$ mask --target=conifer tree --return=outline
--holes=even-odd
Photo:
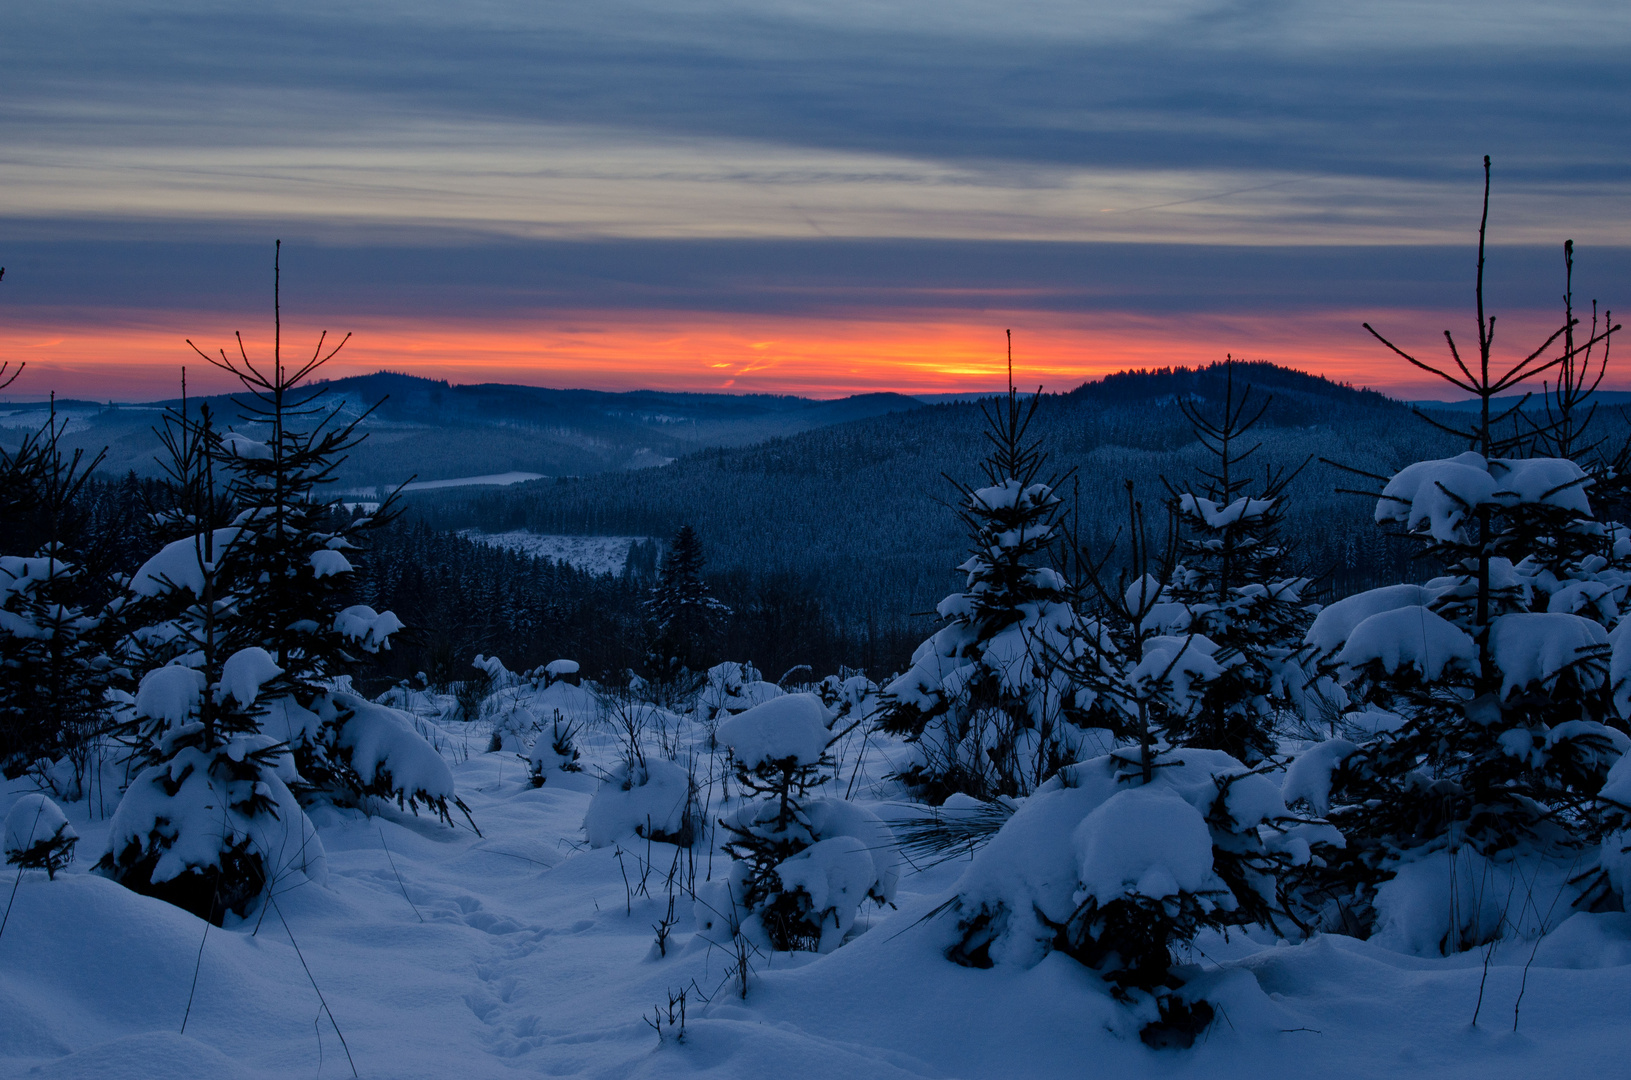
[[[1449,459],[1414,462],[1390,477],[1376,476],[1377,522],[1401,526],[1442,573],[1421,585],[1397,585],[1358,594],[1323,609],[1307,634],[1326,670],[1344,683],[1357,709],[1349,718],[1351,740],[1338,740],[1310,752],[1293,788],[1314,803],[1330,802],[1330,816],[1348,837],[1348,847],[1317,880],[1363,928],[1380,885],[1422,859],[1448,858],[1452,867],[1528,853],[1554,857],[1592,842],[1598,829],[1593,800],[1625,747],[1623,705],[1615,706],[1609,633],[1626,599],[1623,566],[1631,548],[1621,529],[1598,522],[1591,505],[1593,477],[1567,456],[1520,457],[1528,448],[1556,451],[1578,446],[1579,426],[1556,423],[1538,440],[1516,420],[1525,398],[1503,409],[1496,397],[1545,372],[1566,373],[1619,328],[1608,323],[1579,343],[1573,316],[1515,363],[1498,365],[1493,356],[1495,318],[1484,310],[1483,278],[1489,199],[1489,161],[1487,157],[1476,283],[1478,352],[1464,361],[1453,335],[1445,331],[1452,365],[1426,364],[1365,325],[1391,352],[1476,398],[1479,410],[1464,428],[1434,422],[1469,442],[1469,451]],[[1499,934],[1499,927],[1453,918],[1439,944],[1447,953]]]
[[[238,616],[247,581],[232,510],[219,489],[220,435],[207,405],[190,414],[184,394],[181,406],[166,413],[159,435],[169,454],[163,464],[173,482],[169,524],[187,534],[164,545],[131,579],[132,648],[140,677],[132,715],[123,732],[139,771],[117,806],[98,871],[137,891],[165,899],[219,925],[228,911],[243,914],[270,883],[296,870],[320,880],[326,872],[320,840],[287,785],[295,776],[285,743],[262,732],[263,689],[283,674]]]
[[[1165,601],[1182,605],[1188,629],[1214,643],[1223,669],[1206,687],[1200,709],[1183,731],[1169,732],[1176,743],[1220,749],[1249,764],[1276,752],[1275,713],[1294,709],[1307,678],[1296,661],[1311,616],[1303,598],[1312,581],[1288,572],[1289,547],[1281,532],[1286,510],[1285,492],[1301,468],[1274,470],[1267,466],[1257,479],[1246,464],[1261,448],[1261,443],[1245,443],[1273,398],[1253,399],[1250,384],[1237,397],[1232,356],[1224,362],[1225,394],[1216,415],[1209,415],[1193,400],[1178,401],[1202,447],[1211,455],[1210,466],[1201,468],[1201,484],[1169,485],[1178,523],[1176,560],[1165,591]]]
[[[898,873],[892,835],[871,812],[842,800],[811,797],[815,788],[830,779],[831,714],[816,695],[801,693],[775,698],[729,718],[718,727],[718,741],[731,751],[737,782],[746,800],[719,823],[729,835],[724,847],[735,861],[725,880],[712,889],[699,891],[699,921],[708,927],[724,916],[731,929],[778,950],[828,951],[841,944],[864,900],[880,905],[892,902]]]
[[[90,530],[82,504],[88,479],[104,458],[100,453],[87,461],[82,451],[64,452],[60,441],[67,422],[57,416],[54,399],[47,420],[13,451],[0,450],[0,491],[6,492],[0,551],[0,570],[0,728],[0,765],[9,777],[33,768],[38,780],[70,799],[79,799],[107,716],[106,694],[114,673],[109,653],[118,630],[116,611],[106,606],[112,593],[106,536]]]
[[[731,615],[730,608],[711,594],[702,574],[705,559],[700,539],[691,525],[681,525],[659,567],[658,580],[646,602],[652,628],[653,642],[648,654],[653,674],[660,679],[674,680],[683,672],[699,672],[707,666],[721,620]]]
[[[246,395],[235,402],[253,431],[227,431],[212,442],[206,453],[227,477],[227,496],[235,511],[233,555],[243,583],[233,609],[235,629],[272,658],[280,673],[265,692],[264,730],[294,753],[300,791],[350,801],[372,796],[427,809],[451,824],[449,804],[462,810],[445,763],[402,715],[358,696],[344,682],[366,655],[386,648],[402,624],[392,612],[346,603],[354,568],[346,553],[358,551],[361,539],[396,516],[394,492],[370,515],[350,515],[328,488],[344,455],[366,437],[358,428],[372,408],[344,420],[345,402],[323,403],[324,386],[304,386],[342,349],[350,335],[329,349],[322,334],[308,359],[286,365],[281,348],[280,259],[274,261],[274,337],[270,359],[254,361],[238,334],[234,357],[222,349],[213,358],[188,342],[206,361],[237,378]]]
[[[1026,794],[1075,753],[1076,688],[1066,666],[1078,650],[1079,627],[1064,576],[1048,562],[1060,536],[1063,502],[1055,492],[1063,478],[1043,475],[1048,457],[1029,430],[1040,403],[1040,389],[1026,403],[1013,388],[1011,348],[1007,397],[982,405],[990,451],[982,463],[986,483],[977,488],[949,478],[960,495],[957,512],[969,535],[970,557],[957,569],[965,575],[965,591],[947,597],[936,609],[946,625],[915,651],[910,669],[888,686],[879,725],[916,742],[920,756],[902,778],[937,801],[956,791],[982,798]]]

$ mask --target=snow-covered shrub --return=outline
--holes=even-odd
[[[846,717],[858,716],[866,709],[869,698],[875,698],[879,692],[879,687],[862,673],[853,673],[851,669],[844,668],[838,675],[827,675],[816,687],[815,691],[820,697],[824,705],[836,714],[834,726],[838,726]]]
[[[575,686],[581,684],[580,666],[577,661],[566,659],[556,659],[543,667],[544,687],[560,682]]]
[[[580,772],[582,768],[578,761],[580,752],[575,743],[577,725],[565,719],[559,709],[555,709],[549,727],[540,726],[528,753],[520,756],[528,763],[532,787],[543,786],[552,772]]]
[[[844,941],[864,900],[881,905],[892,902],[898,873],[893,841],[886,826],[867,810],[838,799],[809,799],[808,790],[825,781],[830,714],[814,694],[793,694],[774,699],[724,721],[717,730],[720,744],[730,749],[739,785],[752,796],[719,822],[731,836],[725,846],[736,861],[725,881],[699,893],[699,919],[704,928],[723,926],[781,950],[798,949],[829,951]]]
[[[677,737],[683,722],[681,716],[643,697],[645,685],[636,678],[629,687],[601,687],[594,696],[596,723],[612,732],[621,744],[621,757],[625,763],[642,763],[649,757],[660,756],[671,760],[677,756]],[[583,691],[558,683],[545,695],[560,691]],[[548,699],[542,696],[534,701],[542,706]]]
[[[353,693],[332,691],[324,695],[318,705],[325,724],[326,755],[340,775],[345,790],[364,796],[386,799],[417,813],[422,806],[451,826],[450,804],[468,816],[468,809],[456,793],[451,769],[440,753],[418,732],[409,714],[367,700]]]
[[[694,779],[685,768],[664,758],[624,761],[612,769],[598,785],[585,816],[584,829],[591,847],[607,847],[630,835],[689,848],[701,831]]]
[[[705,724],[714,724],[725,717],[745,710],[758,703],[753,694],[763,692],[755,688],[773,684],[763,684],[759,671],[752,664],[726,661],[707,669],[705,681],[697,697],[694,715]]]
[[[1033,965],[1049,952],[1062,951],[1101,973],[1117,998],[1145,1009],[1151,1022],[1147,1038],[1184,1040],[1183,1023],[1209,1021],[1211,1011],[1172,997],[1183,981],[1182,954],[1200,930],[1257,924],[1283,931],[1290,928],[1276,884],[1281,868],[1311,860],[1313,844],[1341,843],[1335,829],[1288,813],[1276,783],[1218,750],[1181,749],[1162,752],[1147,764],[1140,749],[1132,747],[1063,768],[1025,801],[979,853],[959,883],[950,910],[956,928],[947,956],[968,966]]]
[[[78,836],[58,805],[43,794],[29,793],[19,798],[6,817],[4,825],[4,853],[6,862],[27,869],[44,869],[53,880],[56,871],[71,862]]]
[[[1005,405],[986,410],[994,450],[981,464],[988,483],[978,488],[962,487],[958,512],[970,536],[972,556],[958,568],[966,575],[964,591],[947,597],[936,609],[945,625],[915,650],[909,670],[888,685],[878,719],[883,728],[915,742],[917,758],[901,776],[935,802],[956,791],[982,798],[1028,793],[1058,766],[1074,757],[1071,729],[1077,720],[1077,686],[1068,663],[1078,653],[1081,624],[1070,602],[1064,577],[1044,563],[1058,536],[1063,503],[1041,476],[1047,457],[1026,433],[1040,397],[1023,406],[1011,387]]]
[[[518,751],[526,748],[538,733],[542,725],[535,710],[512,699],[497,704],[488,711],[492,728],[489,747],[490,752],[505,750]]]

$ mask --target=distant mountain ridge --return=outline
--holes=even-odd
[[[747,445],[820,427],[923,407],[921,402],[902,394],[870,393],[830,401],[775,395],[702,394],[643,390],[623,393],[503,384],[462,385],[400,373],[381,372],[318,383],[330,407],[339,404],[343,418],[363,416],[370,439],[354,451],[337,476],[345,487],[392,485],[412,475],[427,481],[518,471],[554,476],[583,475],[657,465],[703,448]],[[70,420],[68,444],[93,452],[107,446],[106,472],[154,473],[152,428],[162,409],[180,404],[176,400],[124,405],[59,399],[57,412]],[[46,403],[0,406],[0,444],[10,444],[43,421]],[[190,398],[189,407],[208,404],[225,425],[243,427],[254,421],[233,402],[242,394]]]
[[[337,476],[342,488],[359,489],[393,485],[404,480],[443,481],[510,473],[533,473],[549,477],[594,475],[658,466],[703,450],[754,446],[824,428],[928,410],[970,408],[984,394],[929,395],[927,401],[900,393],[866,393],[829,401],[785,395],[562,389],[498,383],[467,384],[383,371],[316,384],[347,418],[363,416],[369,439],[351,453]],[[1225,394],[1225,367],[1220,363],[1200,368],[1165,368],[1118,372],[1053,395],[1060,417],[1077,416],[1077,439],[1143,446],[1149,421],[1182,400],[1219,401]],[[1405,409],[1405,405],[1379,393],[1264,362],[1236,362],[1234,379],[1274,398],[1264,419],[1270,426],[1297,427],[1335,423],[1355,414]],[[153,475],[156,444],[151,431],[161,410],[177,400],[122,405],[63,399],[56,408],[69,422],[67,444],[93,452],[108,447],[105,472]],[[0,405],[0,444],[10,445],[44,419],[45,403]],[[192,407],[208,403],[224,425],[244,428],[252,423],[228,394],[190,399]]]

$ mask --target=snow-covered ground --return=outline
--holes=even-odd
[[[631,545],[646,539],[641,537],[562,535],[535,534],[524,530],[486,534],[471,530],[460,534],[480,543],[515,550],[565,563],[591,573],[619,573],[623,570]]]
[[[106,837],[107,821],[79,802],[65,808],[81,837],[79,861],[51,882],[42,871],[19,875],[0,939],[0,1075],[49,1077],[345,1077],[424,1078],[515,1076],[817,1078],[1026,1077],[1513,1077],[1618,1075],[1631,1033],[1631,916],[1574,914],[1538,944],[1511,941],[1486,958],[1482,950],[1446,959],[1406,955],[1334,934],[1295,944],[1242,937],[1202,939],[1191,984],[1220,1007],[1218,1022],[1192,1050],[1150,1051],[1095,974],[1057,952],[1032,969],[959,967],[944,958],[951,930],[935,913],[968,865],[966,858],[903,875],[894,911],[863,906],[859,934],[832,953],[752,956],[745,1000],[733,972],[735,955],[696,936],[691,903],[679,897],[667,956],[657,953],[654,928],[669,912],[669,881],[692,870],[676,847],[634,839],[589,849],[582,826],[598,774],[616,763],[620,747],[607,724],[581,736],[586,772],[555,772],[537,789],[513,750],[486,752],[492,725],[432,721],[448,711],[423,695],[410,702],[450,763],[482,835],[396,811],[315,813],[329,864],[327,885],[284,886],[273,904],[221,929],[87,872]],[[910,812],[881,780],[902,747],[858,732],[838,746],[839,767],[828,793],[855,798],[888,821]],[[649,753],[666,744],[699,766],[713,818],[727,808],[703,725],[647,734]],[[595,720],[587,694],[560,684],[541,694],[519,691],[533,712]],[[696,850],[695,881],[721,877],[730,859],[706,839]],[[668,1029],[669,1001],[686,991],[685,1038]],[[0,814],[29,788],[21,780],[5,788]],[[665,1039],[646,1022],[660,1009]]]

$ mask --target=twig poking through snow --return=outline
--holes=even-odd
[[[318,996],[323,1011],[326,1012],[352,1068],[354,1078],[358,1078],[359,1074],[349,1051],[349,1047],[326,1001],[311,972],[280,908],[276,903],[274,898],[269,897],[269,902],[276,911],[300,962],[310,982]]]
[[[380,836],[383,849],[405,899],[413,910],[421,923],[426,922],[407,892],[399,872],[395,866],[393,858],[390,853],[383,834],[382,828],[376,826]]]
[[[4,929],[9,920],[9,914],[14,902],[20,883],[24,868],[20,864],[4,917],[0,919],[0,935],[3,935]],[[34,835],[33,831],[37,826],[39,818],[46,804],[42,801],[36,813],[34,824],[30,829],[30,836]]]
[[[195,959],[195,968],[190,989],[189,996],[179,1034],[185,1034],[185,1030],[190,1014],[190,1010],[196,994],[196,988],[201,967],[202,956],[207,940],[210,921],[207,917],[203,920],[204,930],[197,955]],[[217,885],[217,891],[212,893],[211,914],[217,901],[218,891]]]

